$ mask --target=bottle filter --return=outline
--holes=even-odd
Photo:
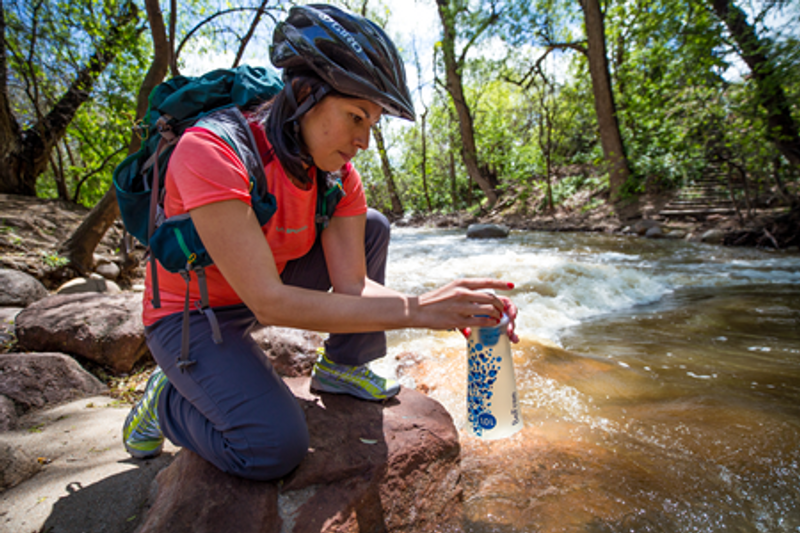
[[[469,434],[483,439],[497,439],[511,436],[523,427],[518,401],[513,363],[507,329],[509,318],[504,315],[500,323],[495,327],[473,329],[468,339],[468,368],[467,421]]]

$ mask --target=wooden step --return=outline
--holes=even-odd
[[[694,216],[706,216],[714,214],[735,214],[736,212],[734,208],[707,208],[705,209],[665,209],[660,211],[658,215],[665,217]]]

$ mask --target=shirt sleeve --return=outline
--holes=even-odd
[[[167,197],[165,208],[167,216],[173,216],[207,204],[233,199],[238,199],[251,206],[251,198],[249,192],[249,177],[246,169],[230,145],[208,130],[201,128],[190,128],[184,134],[175,149],[170,160],[166,181]]]
[[[342,171],[342,179],[345,196],[340,200],[335,209],[333,216],[346,217],[360,215],[366,213],[367,209],[366,199],[361,178],[359,173],[351,163],[348,163]]]

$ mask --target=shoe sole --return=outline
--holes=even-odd
[[[321,378],[314,376],[311,380],[310,389],[312,392],[319,393],[340,394],[349,395],[362,400],[380,402],[388,399],[399,393],[399,386],[396,392],[388,394],[383,397],[378,397],[363,394],[363,389],[354,387],[351,389],[343,387]]]
[[[155,458],[161,455],[163,451],[163,443],[158,445],[156,449],[150,451],[146,451],[138,450],[129,446],[126,442],[125,444],[125,449],[133,458],[138,459],[148,459]]]

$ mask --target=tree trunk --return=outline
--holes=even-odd
[[[450,189],[453,211],[457,211],[459,202],[458,201],[457,184],[455,166],[455,154],[452,148],[449,152],[449,169]]]
[[[7,70],[5,40],[5,26],[4,9],[0,9],[0,43],[0,160],[5,161],[8,155],[15,150],[20,138],[20,127],[11,111],[11,107],[8,95],[7,81],[8,77]]]
[[[603,16],[598,0],[581,0],[581,6],[584,14],[588,47],[587,54],[595,103],[595,107],[603,152],[608,165],[610,197],[612,203],[617,204],[621,199],[622,190],[630,174],[616,113],[607,60]]]
[[[422,157],[421,166],[421,174],[424,192],[428,210],[428,212],[432,212],[432,205],[430,197],[427,176],[427,157],[426,126],[426,122],[428,111],[427,107],[421,117],[421,153]]]
[[[78,73],[70,86],[53,107],[42,119],[23,132],[20,131],[9,110],[7,87],[3,87],[3,102],[5,109],[0,109],[0,121],[4,122],[0,127],[0,140],[4,144],[0,148],[0,193],[36,196],[36,180],[47,169],[53,148],[64,136],[68,127],[81,105],[89,99],[95,82],[123,47],[131,29],[136,22],[138,13],[136,6],[131,3],[110,30],[87,63]],[[2,74],[5,78],[7,74],[4,67]]]
[[[455,24],[455,14],[448,4],[448,0],[437,0],[438,9],[443,29],[442,49],[446,73],[446,87],[455,106],[459,122],[462,142],[462,156],[470,178],[475,181],[488,199],[489,207],[494,206],[498,198],[496,192],[487,178],[483,176],[479,168],[472,116],[465,99],[461,75],[461,65],[455,54],[455,43],[457,38]]]
[[[391,202],[393,216],[402,217],[404,213],[404,208],[401,201],[394,181],[391,167],[389,162],[384,139],[380,125],[376,124],[373,128],[373,133],[375,138],[378,151],[380,155],[383,172]]]
[[[767,111],[768,135],[770,139],[793,166],[800,167],[800,136],[797,125],[793,119],[790,106],[783,88],[777,78],[773,63],[767,54],[767,44],[759,39],[753,27],[748,24],[746,16],[743,11],[733,4],[732,0],[712,0],[712,6],[717,15],[726,25],[738,47],[739,54],[751,70],[756,82],[757,93],[761,106]]]
[[[61,248],[61,253],[70,260],[73,267],[85,274],[93,269],[93,253],[100,241],[119,215],[119,209],[116,198],[115,187],[112,183],[105,195],[94,207]],[[162,14],[158,0],[145,0],[154,44],[154,55],[153,60],[140,88],[137,98],[137,108],[136,112],[137,122],[144,116],[147,110],[149,94],[165,77],[169,68],[171,57],[170,47]],[[128,150],[128,155],[138,151],[141,141],[138,134],[134,131]]]

